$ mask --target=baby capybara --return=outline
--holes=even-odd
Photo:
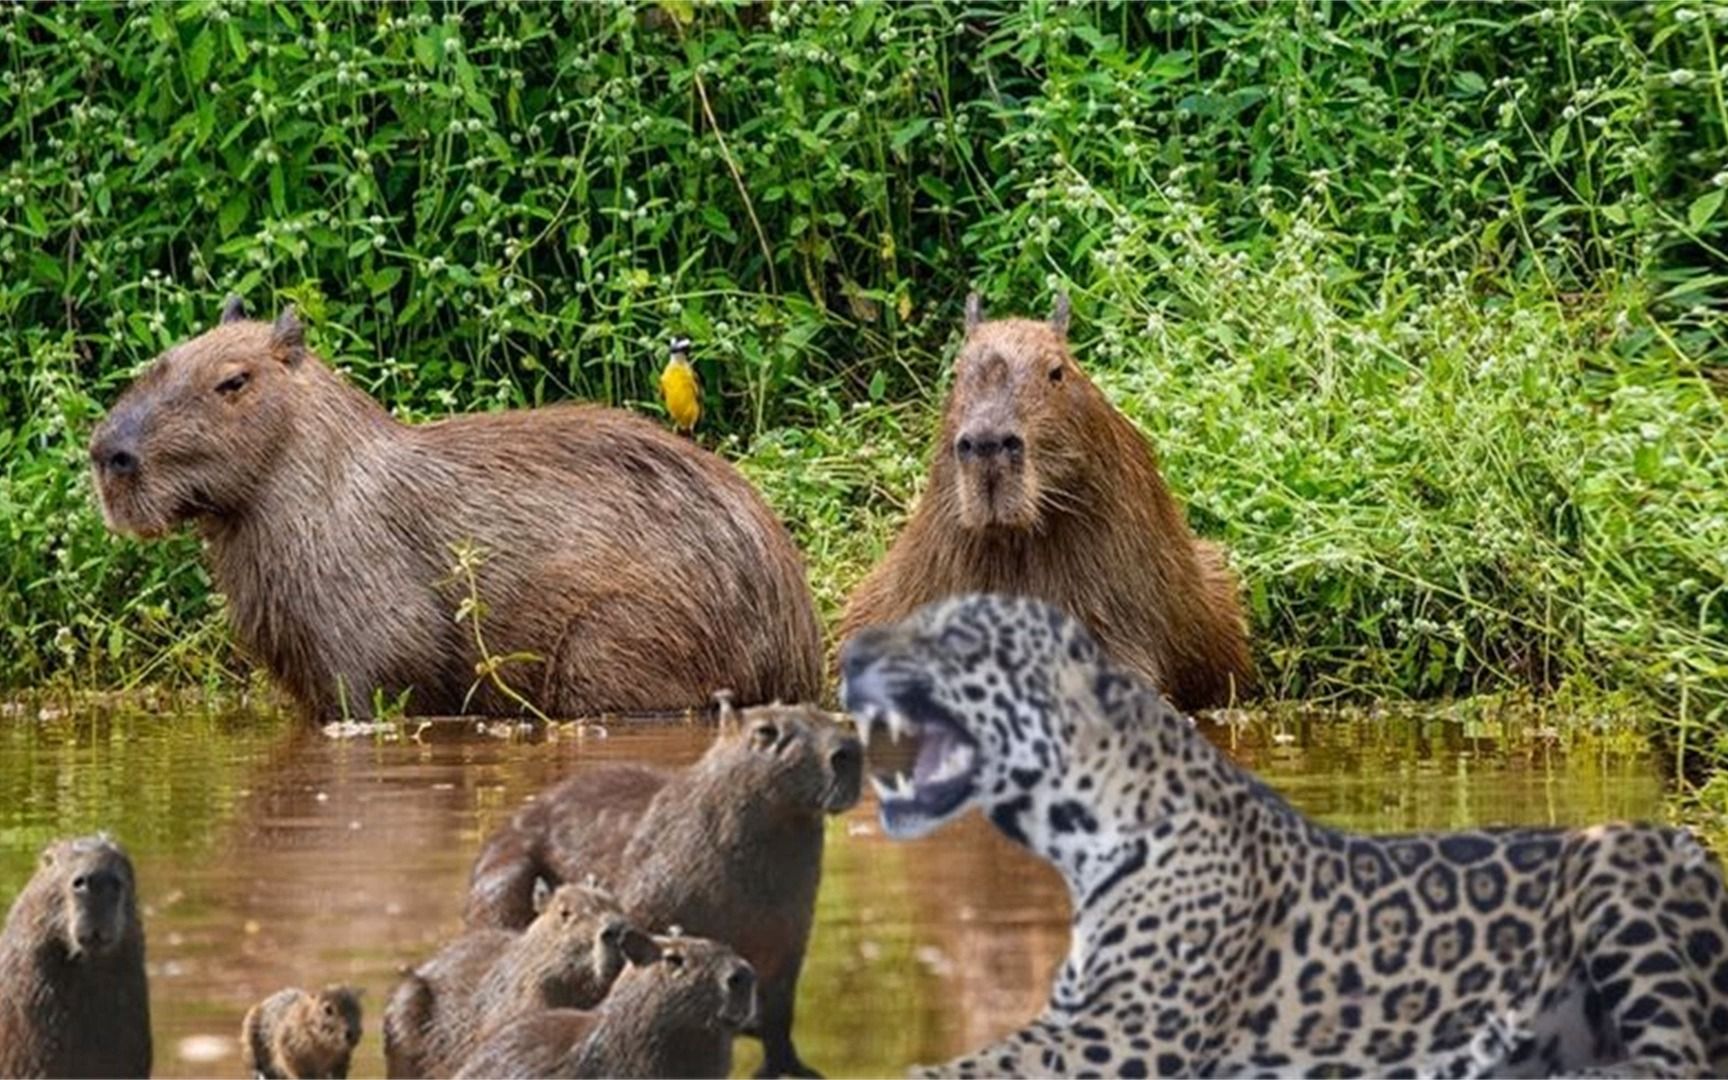
[[[762,982],[759,1034],[765,1047],[761,1076],[808,1075],[791,1038],[796,987],[813,919],[823,854],[824,815],[845,811],[859,798],[862,750],[856,735],[819,710],[805,706],[773,706],[744,710],[741,720],[724,709],[720,735],[701,760],[680,773],[624,764],[582,771],[543,794],[487,839],[472,874],[467,916],[470,926],[521,926],[529,917],[535,878],[576,881],[591,873],[614,886],[625,912],[637,926],[657,932],[677,926],[694,935],[728,943],[753,966]]]
[[[554,891],[542,883],[535,891],[536,918],[521,932],[493,929],[470,930],[406,976],[393,995],[384,1017],[384,1047],[389,1077],[446,1077],[462,1064],[481,1034],[520,1013],[556,1008],[589,1009],[603,1001],[626,961],[648,963],[656,952],[650,938],[628,924],[613,896],[592,885],[565,884]]]
[[[1024,319],[984,321],[976,293],[967,299],[966,336],[958,356],[924,495],[885,557],[853,592],[840,623],[840,635],[898,621],[926,603],[955,593],[990,592],[1030,595],[1054,604],[1085,622],[1111,654],[1149,679],[1180,707],[1190,709],[1225,703],[1249,687],[1251,664],[1236,582],[1217,548],[1194,537],[1160,474],[1150,442],[1110,403],[1076,363],[1067,344],[1068,305],[1063,296],[1048,323]]]
[[[520,704],[475,672],[481,657],[474,628],[452,618],[469,598],[465,575],[452,573],[458,547],[478,551],[477,591],[487,654],[514,659],[500,674],[544,711],[566,715],[700,708],[721,687],[750,702],[811,697],[821,690],[821,632],[801,560],[787,533],[748,482],[727,462],[643,418],[607,407],[562,405],[404,425],[312,354],[291,308],[271,324],[248,320],[233,300],[215,329],[166,351],[123,395],[93,435],[90,456],[105,518],[113,530],[153,538],[191,521],[201,535],[214,583],[226,596],[236,638],[315,717],[369,714],[377,693],[392,701],[405,692],[415,713],[515,713]]]
[[[125,852],[107,837],[99,835],[57,842],[43,851],[37,871],[13,903],[0,938],[0,1077],[148,1077],[153,1066],[143,926],[138,915],[135,872]]]
[[[248,1010],[242,1025],[242,1054],[249,1075],[270,1080],[346,1080],[352,1055],[362,1033],[361,1009],[358,990],[345,986],[329,986],[314,995],[298,988],[282,989]]]
[[[750,1021],[755,1003],[756,977],[749,964],[724,944],[677,936],[657,939],[660,957],[644,966],[631,966],[620,976],[610,996],[594,1010],[559,1009],[529,1013],[489,1034],[457,1075],[476,1078],[603,1077],[723,1078],[731,1074],[733,1037]]]

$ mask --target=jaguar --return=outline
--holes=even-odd
[[[1005,835],[1056,866],[1072,894],[1071,944],[1042,1014],[996,1043],[920,1074],[950,1076],[1728,1076],[1728,908],[1720,864],[1685,829],[1610,823],[1575,829],[1516,828],[1374,836],[1339,831],[1312,820],[1222,753],[1140,676],[1108,658],[1079,623],[1036,599],[975,595],[939,601],[890,626],[860,630],[841,649],[842,699],[867,742],[883,830],[895,839],[922,836],[976,806]]]

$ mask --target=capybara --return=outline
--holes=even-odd
[[[520,702],[475,673],[486,657],[509,658],[499,675],[545,712],[566,715],[698,708],[723,687],[747,702],[809,698],[821,691],[821,632],[799,555],[785,530],[748,482],[724,460],[627,411],[571,404],[403,424],[312,354],[291,307],[272,324],[249,320],[232,299],[217,327],[164,353],[123,395],[94,433],[90,453],[105,520],[114,531],[155,538],[190,520],[201,534],[214,583],[226,597],[236,638],[316,718],[370,715],[376,694],[421,713],[516,713]],[[475,606],[464,574],[453,573],[459,548],[477,553]]]
[[[758,1031],[765,1050],[761,1076],[808,1075],[791,1038],[796,986],[810,932],[821,871],[825,814],[842,812],[856,803],[861,783],[861,746],[855,734],[812,706],[771,706],[744,710],[741,719],[724,708],[720,734],[701,760],[680,773],[627,764],[584,770],[543,794],[487,839],[472,873],[467,918],[472,926],[519,926],[528,918],[535,879],[578,881],[591,872],[615,887],[625,912],[636,925],[657,933],[676,926],[693,935],[725,942],[752,964],[763,985]]]
[[[153,1064],[143,926],[138,913],[134,867],[122,849],[104,835],[59,841],[44,850],[37,870],[14,901],[0,936],[0,1077],[148,1077]]]
[[[251,1076],[274,1080],[346,1080],[352,1053],[362,1034],[360,992],[348,986],[327,986],[315,995],[298,988],[282,989],[251,1008],[244,1017],[241,1040],[244,1064]]]
[[[471,930],[443,948],[437,955],[405,976],[389,1003],[384,1020],[384,1047],[389,1077],[442,1077],[451,1075],[462,1063],[482,1033],[519,1013],[552,1008],[590,1009],[604,999],[627,960],[650,962],[655,951],[650,938],[631,926],[610,894],[591,884],[566,884],[553,890],[542,882],[535,890],[536,919],[522,932],[493,929]]]
[[[1194,537],[1160,474],[1151,442],[1111,405],[1078,365],[1067,346],[1068,304],[1061,297],[1049,322],[1023,319],[984,321],[976,293],[967,299],[966,336],[958,355],[924,494],[890,551],[854,591],[840,622],[842,639],[863,627],[896,622],[931,600],[967,592],[995,592],[1036,596],[1083,620],[1115,658],[1140,672],[1186,710],[1220,704],[1248,690],[1252,672],[1236,581],[1217,548]]]
[[[655,962],[626,969],[606,1000],[594,1010],[559,1009],[529,1013],[490,1033],[456,1075],[475,1078],[604,1077],[722,1078],[731,1074],[733,1037],[750,1021],[755,1005],[756,977],[749,964],[725,945],[696,938],[678,936],[656,939],[661,954]]]

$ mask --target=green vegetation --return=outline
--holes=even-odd
[[[917,487],[930,420],[969,285],[1002,311],[1038,309],[1069,288],[1082,361],[1154,438],[1199,530],[1225,540],[1249,583],[1262,672],[1282,696],[1433,696],[1534,686],[1663,716],[1676,754],[1728,753],[1728,326],[1728,9],[1719,5],[1137,4],[469,6],[201,3],[0,8],[0,684],[226,681],[234,667],[191,540],[145,547],[105,536],[83,477],[83,441],[100,410],[155,351],[212,323],[222,294],[301,305],[322,351],[407,418],[584,396],[652,408],[653,378],[670,335],[689,334],[707,394],[703,436],[743,463],[796,528],[829,611],[883,545]]]

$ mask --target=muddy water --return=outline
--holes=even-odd
[[[13,707],[0,714],[0,903],[8,903],[30,873],[37,850],[53,836],[108,828],[127,844],[138,866],[147,919],[157,1076],[241,1075],[236,1035],[246,1007],[280,986],[343,981],[364,986],[368,1018],[354,1075],[382,1075],[378,1020],[399,968],[417,962],[457,929],[467,866],[484,833],[539,787],[573,770],[626,759],[682,764],[700,755],[711,735],[690,725],[623,726],[541,740],[499,738],[460,722],[428,728],[418,739],[329,739],[270,715],[83,713],[67,716]],[[908,1063],[944,1059],[994,1038],[1034,1014],[1066,943],[1067,895],[1053,874],[974,818],[917,843],[889,843],[866,805],[832,824],[813,950],[802,984],[797,1031],[804,1058],[831,1075],[900,1074]],[[1659,814],[1661,788],[1635,748],[1608,734],[1562,735],[1538,718],[1490,713],[1348,716],[1285,710],[1208,725],[1208,733],[1312,814],[1351,829],[1402,830],[1490,823],[1564,824]],[[753,1066],[754,1046],[741,1042],[740,1070]]]

